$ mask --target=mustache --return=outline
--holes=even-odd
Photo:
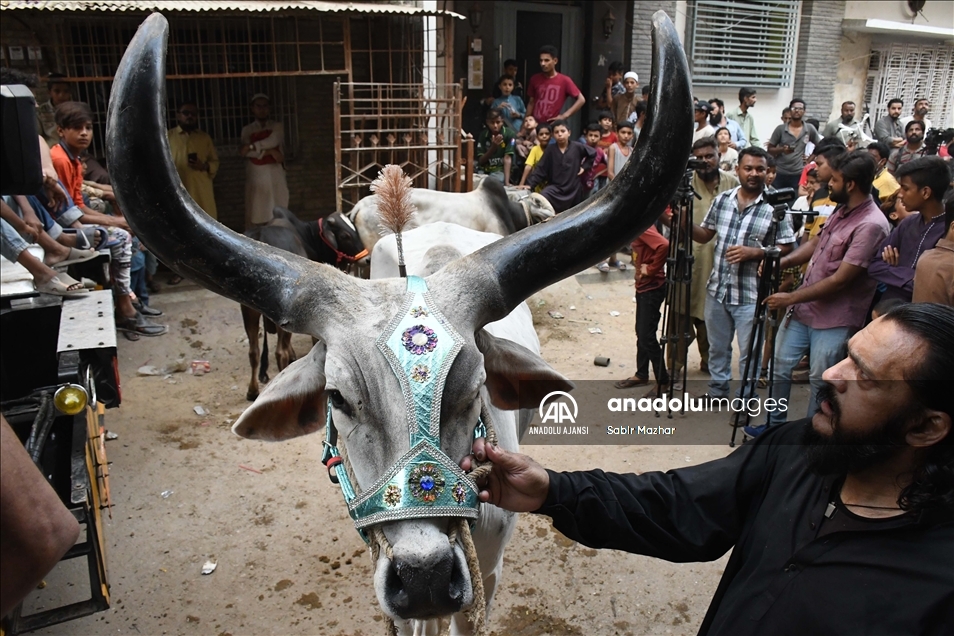
[[[817,396],[818,404],[827,401],[832,411],[833,417],[833,423],[837,423],[837,422],[841,415],[841,407],[838,401],[837,392],[832,384],[825,382],[818,391]]]

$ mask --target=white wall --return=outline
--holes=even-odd
[[[933,0],[926,2],[922,13],[915,17],[911,15],[904,0],[891,0],[867,1],[850,0],[846,2],[845,19],[856,20],[877,19],[946,28],[951,28],[954,23],[954,3],[949,0]]]
[[[757,87],[757,105],[749,111],[753,117],[760,144],[764,148],[774,129],[781,124],[781,112],[794,97],[792,85],[778,89],[772,88]],[[727,110],[732,110],[739,106],[738,92],[741,86],[693,86],[693,95],[703,100],[718,98],[725,102]],[[685,0],[678,0],[677,5],[677,17],[682,16],[681,20],[677,19],[675,23],[680,32],[681,39],[685,43]],[[797,45],[793,56],[792,63],[793,73],[792,82],[794,82],[794,70],[797,60]],[[794,42],[798,43],[799,27],[797,24],[794,36]]]

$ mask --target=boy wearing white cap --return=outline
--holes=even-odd
[[[624,74],[623,79],[624,93],[620,94],[613,98],[612,106],[612,110],[615,122],[623,121],[628,119],[630,114],[634,112],[636,104],[640,98],[637,90],[639,86],[638,79],[638,75],[631,71]]]
[[[246,164],[246,227],[264,224],[272,220],[274,207],[288,207],[289,196],[284,166],[283,141],[283,124],[270,119],[270,100],[267,95],[260,93],[253,96],[250,107],[256,120],[243,128],[241,134],[242,145],[239,150],[240,154],[248,160]]]

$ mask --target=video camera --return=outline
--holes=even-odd
[[[950,143],[954,138],[954,128],[943,129],[932,127],[926,132],[924,140],[925,150],[925,155],[937,155],[939,147],[942,143],[946,145]]]
[[[2,137],[0,137],[0,195],[34,194],[43,186],[43,179],[36,124],[35,101],[32,92],[25,85],[2,85],[0,89],[0,121],[2,121]]]
[[[786,214],[797,217],[804,217],[806,222],[812,222],[817,215],[815,211],[793,211],[790,209],[791,205],[797,198],[797,192],[792,188],[785,188],[779,189],[767,188],[764,194],[765,200],[773,206],[773,216],[777,221],[781,221]]]

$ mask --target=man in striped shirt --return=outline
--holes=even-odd
[[[737,336],[740,353],[740,378],[744,371],[749,352],[749,340],[755,315],[758,292],[758,270],[766,248],[772,244],[770,234],[773,224],[773,207],[764,198],[763,194],[768,162],[768,153],[759,147],[749,146],[740,152],[737,173],[741,185],[716,197],[701,225],[692,225],[692,239],[698,243],[707,243],[716,238],[714,266],[707,285],[705,320],[710,344],[709,367],[711,377],[708,395],[713,398],[729,397],[733,336]],[[778,225],[776,240],[785,254],[791,251],[795,238],[790,221],[786,217]],[[750,374],[758,372],[760,362],[756,359],[750,369]]]

